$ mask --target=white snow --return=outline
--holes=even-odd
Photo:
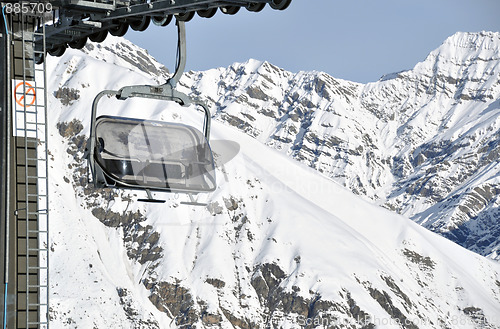
[[[161,259],[153,263],[140,264],[127,256],[123,228],[107,227],[93,216],[83,197],[74,192],[72,166],[75,160],[65,150],[71,145],[57,133],[56,122],[78,119],[84,124],[84,134],[88,135],[91,104],[94,96],[103,89],[115,89],[132,84],[154,84],[156,78],[140,72],[128,63],[96,48],[89,56],[70,49],[61,59],[48,58],[49,84],[53,90],[63,86],[80,90],[80,99],[67,107],[49,93],[51,134],[49,147],[54,159],[50,167],[52,252],[51,257],[51,282],[52,328],[135,328],[122,307],[117,289],[128,289],[127,297],[140,320],[155,320],[161,328],[174,328],[174,315],[159,311],[149,300],[150,292],[141,281],[151,275],[156,281],[177,282],[189,290],[194,299],[204,301],[209,312],[217,314],[223,306],[241,318],[258,319],[264,312],[247,270],[266,263],[277,264],[287,274],[280,287],[289,292],[297,288],[303,298],[311,298],[310,290],[327,300],[346,303],[339,292],[348,291],[359,307],[381,323],[377,328],[396,328],[389,315],[369,293],[368,287],[387,292],[396,306],[421,328],[438,328],[441,319],[451,328],[473,328],[473,322],[461,311],[468,307],[480,308],[491,326],[500,328],[500,265],[464,249],[401,216],[367,202],[316,171],[232,127],[213,120],[211,140],[230,140],[239,144],[241,150],[233,159],[217,169],[218,187],[214,193],[199,198],[222,206],[223,212],[214,216],[205,207],[197,208],[178,204],[187,196],[156,193],[156,197],[167,199],[165,204],[145,204],[123,201],[118,197],[102,198],[103,208],[116,212],[141,210],[147,219],[139,225],[149,225],[160,234]],[[99,113],[179,121],[200,124],[201,114],[191,109],[133,100],[122,106],[119,100],[105,100]],[[214,82],[217,69],[204,73],[200,86],[215,98],[218,88]],[[388,285],[383,277],[391,277],[414,304],[409,307]],[[340,130],[344,123],[331,116],[315,119]],[[224,281],[225,286],[219,290],[205,282],[208,277]],[[250,71],[259,70],[266,63],[252,61],[243,66]],[[408,257],[409,251],[435,265],[428,267]],[[241,109],[236,102],[225,108],[225,113],[237,114]],[[232,211],[223,205],[230,199],[238,200],[238,208]],[[396,138],[388,127],[379,132],[387,138]],[[408,124],[421,125],[421,117],[415,117]],[[270,86],[266,93],[277,94],[281,90]],[[230,323],[225,318],[219,326],[229,329]],[[370,129],[377,130],[377,122],[367,122]],[[283,328],[297,328],[284,319]],[[256,121],[255,128],[269,129]],[[148,273],[148,267],[155,265],[154,274]],[[112,47],[116,40],[112,39],[105,45]],[[357,137],[347,134],[345,140]]]

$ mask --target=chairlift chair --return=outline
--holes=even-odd
[[[96,172],[95,182],[99,185],[104,186],[125,187],[147,189],[156,189],[171,192],[181,192],[196,193],[213,191],[215,187],[213,157],[205,135],[195,128],[184,124],[107,116],[102,116],[96,119],[96,142],[94,157]]]
[[[145,201],[156,202],[150,191],[157,191],[187,193],[192,200],[186,204],[202,205],[191,197],[198,193],[210,192],[216,189],[214,160],[209,144],[211,115],[208,108],[204,103],[192,99],[187,95],[176,90],[175,87],[184,69],[185,63],[185,35],[184,22],[178,21],[179,44],[178,48],[179,58],[175,74],[165,84],[158,86],[141,85],[124,87],[117,91],[105,90],[99,93],[94,100],[92,107],[91,127],[89,144],[89,163],[95,187],[107,187],[141,189],[147,192],[148,197]],[[183,106],[196,105],[204,111],[203,132],[186,124],[110,116],[97,116],[97,106],[103,96],[114,96],[119,100],[125,100],[134,97],[169,101],[173,101]]]

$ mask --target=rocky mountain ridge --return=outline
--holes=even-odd
[[[500,265],[462,248],[426,230],[405,218],[362,200],[334,181],[349,182],[348,172],[377,174],[380,182],[366,195],[385,205],[377,185],[386,189],[385,178],[393,172],[383,166],[394,163],[392,157],[380,162],[375,156],[389,148],[366,132],[375,131],[379,123],[367,119],[357,124],[347,113],[361,120],[369,112],[360,112],[350,95],[359,95],[364,85],[334,79],[318,72],[291,74],[264,62],[250,61],[227,69],[227,80],[221,78],[224,69],[188,73],[181,81],[181,88],[209,101],[215,118],[212,129],[212,140],[230,140],[242,146],[235,158],[217,169],[218,190],[204,198],[209,207],[194,208],[181,205],[182,195],[158,195],[168,201],[159,205],[139,203],[137,193],[118,190],[96,190],[89,183],[84,151],[89,129],[90,106],[95,95],[103,89],[117,89],[125,85],[161,83],[168,73],[158,73],[159,64],[150,58],[139,68],[115,49],[130,49],[130,58],[148,58],[144,51],[121,39],[111,38],[99,47],[87,47],[84,53],[69,49],[61,59],[48,58],[49,84],[54,92],[49,94],[51,135],[50,139],[51,243],[51,315],[53,328],[318,328],[344,327],[357,328],[500,328],[500,321],[497,317],[500,303]],[[132,102],[121,106],[117,100],[105,99],[99,113],[191,123],[199,121],[201,115],[188,109],[145,102]],[[339,166],[344,161],[345,175],[330,179],[328,170],[338,173],[343,171],[324,161],[329,151]],[[369,149],[370,144],[375,169],[361,165]],[[326,131],[344,134],[327,136]],[[97,73],[109,79],[95,79]]]
[[[498,260],[500,229],[498,221],[499,189],[498,173],[500,93],[500,34],[491,32],[476,33],[458,33],[448,39],[413,69],[384,77],[380,81],[364,85],[334,78],[322,72],[287,72],[268,63],[251,60],[245,63],[203,72],[190,72],[181,80],[185,90],[206,100],[211,106],[216,119],[227,123],[323,173],[360,195],[396,212],[400,213],[474,251]]]

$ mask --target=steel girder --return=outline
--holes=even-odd
[[[59,46],[66,47],[67,43],[74,42],[87,37],[116,28],[122,23],[137,20],[147,16],[153,17],[158,16],[179,15],[197,11],[215,9],[223,7],[246,7],[277,2],[290,2],[290,0],[155,0],[121,1],[117,0],[105,1],[63,0],[50,2],[54,8],[53,15],[53,22],[45,27],[47,50]]]

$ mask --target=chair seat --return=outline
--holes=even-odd
[[[207,140],[203,134],[195,128],[184,124],[107,116],[102,116],[96,119],[96,137],[98,142],[96,146],[95,160],[106,176],[106,182],[108,186],[125,186],[175,192],[209,192],[214,190],[216,185],[213,155]]]

